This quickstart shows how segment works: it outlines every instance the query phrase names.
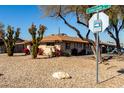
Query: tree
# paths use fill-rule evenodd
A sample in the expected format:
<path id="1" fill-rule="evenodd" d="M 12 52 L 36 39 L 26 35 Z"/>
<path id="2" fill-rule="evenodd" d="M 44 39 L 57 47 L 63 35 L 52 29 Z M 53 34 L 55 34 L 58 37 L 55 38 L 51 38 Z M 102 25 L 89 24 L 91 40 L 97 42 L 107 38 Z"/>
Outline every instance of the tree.
<path id="1" fill-rule="evenodd" d="M 4 34 L 4 24 L 2 23 L 0 23 L 0 36 L 1 36 L 3 32 Z"/>
<path id="2" fill-rule="evenodd" d="M 36 58 L 37 56 L 38 51 L 38 47 L 40 43 L 41 39 L 42 40 L 45 30 L 47 29 L 46 26 L 42 25 L 40 25 L 38 30 L 37 31 L 36 25 L 32 24 L 30 28 L 29 29 L 29 33 L 31 34 L 32 38 L 32 45 L 33 43 L 32 48 L 32 58 Z"/>
<path id="3" fill-rule="evenodd" d="M 79 6 L 74 5 L 70 5 L 68 6 L 41 6 L 41 8 L 44 12 L 44 16 L 57 17 L 61 18 L 67 26 L 74 30 L 77 34 L 79 37 L 80 38 L 83 40 L 87 40 L 89 43 L 94 54 L 95 55 L 96 55 L 96 51 L 95 46 L 96 46 L 95 42 L 94 42 L 91 40 L 89 40 L 90 29 L 88 27 L 88 22 L 89 18 L 93 15 L 91 14 L 88 15 L 85 13 L 87 8 L 91 7 L 93 5 L 84 5 L 86 6 L 78 5 Z M 80 25 L 85 26 L 88 30 L 86 36 L 87 37 L 83 37 L 80 32 L 81 32 L 78 28 L 72 25 L 70 25 L 72 24 L 68 22 L 65 16 L 69 15 L 70 14 L 74 13 L 72 14 L 74 14 L 76 18 L 76 22 Z M 99 62 L 101 62 L 101 54 L 99 50 Z M 94 35 L 96 39 L 96 34 L 94 34 Z M 99 49 L 100 51 L 100 46 Z"/>
<path id="4" fill-rule="evenodd" d="M 5 31 L 1 29 L 0 32 L 0 36 L 2 39 L 6 47 L 8 56 L 13 56 L 15 45 L 16 42 L 19 36 L 20 32 L 20 28 L 17 28 L 15 32 L 14 29 L 14 27 L 8 26 L 7 28 L 7 32 L 5 32 Z M 1 26 L 2 28 L 2 25 Z"/>
<path id="5" fill-rule="evenodd" d="M 105 12 L 109 15 L 110 21 L 110 25 L 106 30 L 111 38 L 115 41 L 117 50 L 118 50 L 119 55 L 121 51 L 120 41 L 119 34 L 122 30 L 123 32 L 124 26 L 124 6 L 111 6 L 113 7 L 108 10 Z"/>
<path id="6" fill-rule="evenodd" d="M 74 30 L 74 32 L 75 30 L 77 34 L 82 40 L 86 39 L 90 43 L 92 51 L 93 51 L 94 55 L 96 54 L 96 50 L 95 49 L 96 43 L 90 40 L 89 39 L 89 35 L 91 31 L 90 30 L 88 27 L 88 22 L 89 18 L 93 15 L 92 14 L 88 14 L 87 16 L 86 11 L 86 9 L 90 7 L 92 7 L 92 5 L 72 5 L 66 6 L 68 5 L 61 6 L 57 5 L 59 6 L 40 6 L 40 9 L 43 10 L 44 14 L 44 16 L 57 17 L 61 18 L 67 26 Z M 74 14 L 76 16 L 73 16 L 77 18 L 76 19 L 75 21 L 80 25 L 84 26 L 88 29 L 87 32 L 86 37 L 83 37 L 80 32 L 81 32 L 78 28 L 72 25 L 67 21 L 66 16 L 70 14 Z M 106 9 L 106 13 L 110 16 L 111 16 L 111 18 L 114 22 L 115 19 L 117 19 L 117 15 L 120 10 L 121 7 L 121 11 L 120 14 L 123 14 L 124 8 L 123 10 L 123 6 L 111 6 L 113 7 L 107 10 Z M 102 61 L 101 54 L 99 50 L 99 62 Z M 95 40 L 96 42 L 96 34 L 94 34 Z M 116 40 L 118 44 L 120 43 L 118 42 L 120 41 Z M 113 19 L 112 15 L 113 16 L 115 17 Z M 99 49 L 100 51 L 100 46 Z"/>

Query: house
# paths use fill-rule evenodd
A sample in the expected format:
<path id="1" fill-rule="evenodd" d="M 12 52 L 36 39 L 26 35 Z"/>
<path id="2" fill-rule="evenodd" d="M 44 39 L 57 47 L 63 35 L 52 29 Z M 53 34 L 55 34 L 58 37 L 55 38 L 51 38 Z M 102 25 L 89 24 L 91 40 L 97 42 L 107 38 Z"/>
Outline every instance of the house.
<path id="1" fill-rule="evenodd" d="M 24 48 L 26 47 L 25 44 L 25 40 L 18 38 L 15 45 L 14 52 L 15 53 L 22 53 Z M 2 39 L 0 37 L 0 53 L 5 53 L 6 52 L 6 48 Z"/>
<path id="2" fill-rule="evenodd" d="M 116 45 L 114 44 L 107 43 L 101 42 L 100 44 L 102 53 L 105 53 L 110 52 L 116 48 Z"/>
<path id="3" fill-rule="evenodd" d="M 43 38 L 40 43 L 39 48 L 43 49 L 44 50 L 44 54 L 50 54 L 48 53 L 52 51 L 53 52 L 54 52 L 56 47 L 57 49 L 62 51 L 63 52 L 70 53 L 72 55 L 78 55 L 76 54 L 82 55 L 93 54 L 93 53 L 90 46 L 89 42 L 86 40 L 85 39 L 83 40 L 77 37 L 72 37 L 62 33 L 63 34 L 52 34 Z M 105 42 L 100 42 L 101 52 L 103 53 L 107 53 L 107 52 L 108 47 L 110 52 L 111 51 L 115 48 L 115 45 L 111 44 L 103 43 Z M 28 49 L 31 50 L 31 48 L 32 42 L 30 41 L 26 41 L 25 44 L 26 44 Z"/>
<path id="4" fill-rule="evenodd" d="M 76 37 L 72 37 L 65 34 L 53 34 L 48 36 L 47 36 L 42 39 L 40 44 L 39 47 L 40 48 L 42 48 L 46 53 L 55 47 L 63 52 L 67 52 L 72 54 L 73 55 L 80 54 L 78 53 L 83 54 L 91 54 L 92 52 L 92 50 L 91 50 L 89 42 L 86 40 L 81 40 L 80 38 Z"/>
<path id="5" fill-rule="evenodd" d="M 6 49 L 5 51 L 5 46 L 3 41 L 0 37 L 0 53 L 5 53 Z"/>
<path id="6" fill-rule="evenodd" d="M 14 52 L 15 53 L 22 53 L 24 48 L 26 47 L 25 44 L 25 40 L 18 38 L 15 45 Z"/>

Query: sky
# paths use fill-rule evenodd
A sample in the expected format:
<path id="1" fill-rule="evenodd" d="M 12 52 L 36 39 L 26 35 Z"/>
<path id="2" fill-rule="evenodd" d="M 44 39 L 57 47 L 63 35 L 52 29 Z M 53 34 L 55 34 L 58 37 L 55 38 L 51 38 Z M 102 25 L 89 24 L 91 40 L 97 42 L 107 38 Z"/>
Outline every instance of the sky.
<path id="1" fill-rule="evenodd" d="M 59 32 L 59 28 L 60 28 L 60 32 L 63 33 L 67 34 L 68 35 L 77 37 L 77 36 L 74 30 L 70 29 L 69 27 L 65 25 L 63 21 L 60 19 L 58 19 L 50 17 L 42 17 L 43 13 L 39 8 L 38 6 L 34 5 L 1 5 L 0 8 L 0 22 L 2 22 L 5 26 L 5 30 L 9 24 L 10 25 L 14 27 L 16 29 L 17 27 L 21 28 L 20 38 L 27 40 L 29 40 L 31 39 L 31 35 L 28 33 L 28 29 L 31 25 L 33 22 L 38 28 L 40 24 L 42 24 L 46 26 L 47 28 L 46 33 L 45 31 L 45 36 L 47 36 L 51 34 L 57 34 Z M 67 17 L 67 19 L 71 24 L 75 26 L 80 30 L 82 35 L 85 37 L 86 33 L 87 33 L 87 29 L 81 25 L 80 25 L 76 23 L 74 15 L 71 15 Z M 109 41 L 114 42 L 109 36 L 106 32 L 101 32 L 100 35 L 100 40 L 104 42 L 108 42 Z M 124 36 L 123 38 L 124 32 L 121 32 L 120 34 L 120 38 L 122 43 L 124 42 Z M 94 39 L 93 33 L 91 31 L 90 35 L 90 39 Z"/>

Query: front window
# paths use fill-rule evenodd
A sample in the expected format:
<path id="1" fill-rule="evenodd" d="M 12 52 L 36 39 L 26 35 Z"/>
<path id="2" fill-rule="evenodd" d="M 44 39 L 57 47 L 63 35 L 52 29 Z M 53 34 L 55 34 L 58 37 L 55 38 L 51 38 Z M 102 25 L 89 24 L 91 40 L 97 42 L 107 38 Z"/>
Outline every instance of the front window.
<path id="1" fill-rule="evenodd" d="M 78 43 L 74 43 L 74 48 L 77 48 L 78 47 Z"/>
<path id="2" fill-rule="evenodd" d="M 79 43 L 79 48 L 82 48 L 82 43 Z"/>
<path id="3" fill-rule="evenodd" d="M 56 44 L 54 43 L 47 43 L 47 46 L 54 46 Z"/>
<path id="4" fill-rule="evenodd" d="M 83 49 L 86 49 L 86 44 L 83 44 Z"/>
<path id="5" fill-rule="evenodd" d="M 70 43 L 66 43 L 65 47 L 66 49 L 70 49 Z"/>

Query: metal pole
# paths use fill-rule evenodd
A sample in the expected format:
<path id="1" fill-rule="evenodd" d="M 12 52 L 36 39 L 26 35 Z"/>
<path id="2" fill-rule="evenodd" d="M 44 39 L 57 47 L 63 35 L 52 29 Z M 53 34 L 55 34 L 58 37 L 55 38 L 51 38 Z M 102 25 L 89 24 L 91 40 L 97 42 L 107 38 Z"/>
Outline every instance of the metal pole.
<path id="1" fill-rule="evenodd" d="M 96 36 L 97 39 L 96 44 L 97 42 L 96 47 L 96 82 L 99 83 L 99 64 L 98 66 L 99 60 L 99 39 L 98 41 L 99 36 L 99 32 L 96 33 L 97 37 Z"/>
<path id="2" fill-rule="evenodd" d="M 97 32 L 96 35 L 97 35 L 96 38 L 97 42 L 96 40 L 96 83 L 99 83 L 99 64 L 98 66 L 99 58 L 99 32 Z M 97 12 L 97 20 L 99 20 L 99 12 Z"/>

